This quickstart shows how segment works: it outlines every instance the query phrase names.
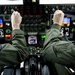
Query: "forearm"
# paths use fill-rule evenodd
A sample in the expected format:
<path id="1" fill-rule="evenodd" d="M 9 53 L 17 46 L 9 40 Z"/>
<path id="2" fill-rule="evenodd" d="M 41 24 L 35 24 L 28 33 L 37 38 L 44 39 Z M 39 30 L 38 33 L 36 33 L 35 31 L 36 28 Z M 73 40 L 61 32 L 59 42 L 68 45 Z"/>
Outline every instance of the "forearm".
<path id="1" fill-rule="evenodd" d="M 29 54 L 29 50 L 27 49 L 25 36 L 24 37 L 24 32 L 22 30 L 18 29 L 17 29 L 13 31 L 12 34 L 13 35 L 12 38 L 12 44 L 18 51 L 19 53 L 20 51 L 21 56 L 20 54 L 21 57 L 20 56 L 21 61 L 25 59 Z M 22 56 L 24 58 L 21 58 Z"/>
<path id="2" fill-rule="evenodd" d="M 44 46 L 44 52 L 43 50 L 42 54 L 46 59 L 55 63 L 59 63 L 65 66 L 71 66 L 75 65 L 75 48 L 73 44 L 71 42 L 67 41 L 63 41 L 62 38 L 61 34 L 59 29 L 55 27 L 51 28 L 51 30 L 46 34 L 46 38 Z"/>
<path id="3" fill-rule="evenodd" d="M 24 32 L 20 30 L 20 25 L 22 21 L 22 18 L 19 12 L 15 11 L 14 11 L 11 16 L 12 32 L 12 44 L 7 44 L 9 43 L 5 44 L 2 44 L 2 46 L 1 44 L 2 48 L 0 52 L 0 66 L 4 67 L 2 66 L 8 66 L 17 64 L 21 62 L 26 59 L 26 58 L 29 54 L 28 50 L 26 46 L 26 42 L 24 34 Z"/>
<path id="4" fill-rule="evenodd" d="M 6 66 L 4 65 L 8 66 L 17 64 L 26 59 L 26 58 L 29 54 L 28 50 L 26 46 L 26 43 L 23 31 L 19 30 L 14 30 L 12 34 L 12 45 L 10 44 L 2 44 L 2 50 L 0 52 L 0 65 L 2 66 Z"/>
<path id="5" fill-rule="evenodd" d="M 20 49 L 17 47 L 23 48 L 21 47 L 26 47 L 26 42 L 25 38 L 24 33 L 23 31 L 19 29 L 16 29 L 12 31 L 12 44 L 15 48 Z"/>
<path id="6" fill-rule="evenodd" d="M 62 39 L 62 36 L 60 32 L 61 27 L 57 25 L 53 25 L 50 30 L 49 29 L 46 33 L 45 43 L 44 41 L 44 46 L 48 44 L 47 43 L 53 42 L 55 40 Z"/>
<path id="7" fill-rule="evenodd" d="M 61 64 L 65 66 L 72 67 L 70 66 L 75 66 L 75 47 L 71 42 L 63 41 L 59 41 L 58 43 L 57 41 L 53 47 L 54 49 L 53 48 L 57 61 L 56 62 Z"/>
<path id="8" fill-rule="evenodd" d="M 4 67 L 4 66 L 13 66 L 20 63 L 21 62 L 19 57 L 19 55 L 17 51 L 15 48 L 14 49 L 10 49 L 10 47 L 5 49 L 5 48 L 0 52 L 0 66 Z M 5 45 L 5 47 L 7 46 L 7 47 L 10 46 L 10 44 Z M 13 48 L 13 46 L 11 46 L 11 48 Z M 4 45 L 3 46 L 4 46 Z M 8 50 L 7 50 L 8 49 Z"/>

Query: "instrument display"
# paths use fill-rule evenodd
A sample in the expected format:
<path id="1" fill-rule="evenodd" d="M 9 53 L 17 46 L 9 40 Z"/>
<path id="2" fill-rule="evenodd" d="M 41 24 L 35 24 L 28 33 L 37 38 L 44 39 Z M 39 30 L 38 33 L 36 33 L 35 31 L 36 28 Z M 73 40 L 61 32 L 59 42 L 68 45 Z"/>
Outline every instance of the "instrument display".
<path id="1" fill-rule="evenodd" d="M 66 26 L 70 26 L 71 18 L 69 17 L 64 17 L 64 18 L 61 25 L 62 27 L 66 25 Z"/>

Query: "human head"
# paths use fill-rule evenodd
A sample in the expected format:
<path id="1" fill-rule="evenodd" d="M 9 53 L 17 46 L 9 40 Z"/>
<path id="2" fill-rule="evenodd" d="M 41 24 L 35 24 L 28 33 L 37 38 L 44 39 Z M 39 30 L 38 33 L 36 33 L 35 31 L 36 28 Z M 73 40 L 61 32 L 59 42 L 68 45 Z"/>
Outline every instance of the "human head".
<path id="1" fill-rule="evenodd" d="M 54 12 L 53 19 L 53 23 L 56 24 L 62 25 L 61 24 L 64 17 L 64 15 L 63 11 L 59 10 L 57 10 Z"/>

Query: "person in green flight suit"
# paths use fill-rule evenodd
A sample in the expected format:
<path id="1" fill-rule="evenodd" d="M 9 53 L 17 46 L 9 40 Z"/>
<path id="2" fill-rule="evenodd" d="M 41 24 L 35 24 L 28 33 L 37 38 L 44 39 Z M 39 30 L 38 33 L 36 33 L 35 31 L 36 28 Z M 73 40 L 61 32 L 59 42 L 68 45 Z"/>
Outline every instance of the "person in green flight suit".
<path id="1" fill-rule="evenodd" d="M 69 67 L 75 67 L 75 47 L 72 42 L 64 40 L 62 40 L 62 35 L 60 31 L 61 31 L 61 24 L 64 17 L 64 15 L 63 11 L 59 10 L 57 10 L 54 12 L 53 19 L 53 24 L 49 30 L 47 30 L 46 35 L 45 41 L 44 44 L 44 50 L 42 52 L 43 57 L 44 57 L 49 61 L 54 62 L 52 63 L 56 63 Z"/>
<path id="2" fill-rule="evenodd" d="M 0 48 L 1 46 L 0 53 L 0 68 L 6 66 L 12 66 L 18 64 L 24 60 L 26 59 L 26 58 L 29 54 L 29 53 L 26 46 L 26 42 L 25 38 L 24 33 L 21 29 L 20 31 L 20 24 L 22 20 L 22 18 L 19 12 L 15 11 L 14 11 L 11 16 L 12 32 L 12 44 L 7 43 L 5 44 L 1 44 Z"/>

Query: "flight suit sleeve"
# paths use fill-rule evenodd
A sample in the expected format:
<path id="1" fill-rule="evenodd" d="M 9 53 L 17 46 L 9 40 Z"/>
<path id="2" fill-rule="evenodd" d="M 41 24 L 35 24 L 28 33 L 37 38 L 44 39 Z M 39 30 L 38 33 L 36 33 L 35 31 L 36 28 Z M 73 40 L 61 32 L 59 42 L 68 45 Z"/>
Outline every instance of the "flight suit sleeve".
<path id="1" fill-rule="evenodd" d="M 53 25 L 49 31 L 47 31 L 46 36 L 46 38 L 44 44 L 44 50 L 42 51 L 42 55 L 48 60 L 52 62 L 61 64 L 68 67 L 72 67 L 75 66 L 75 46 L 71 43 L 73 42 L 67 41 L 62 40 L 62 36 L 60 32 L 61 27 L 58 25 Z"/>
<path id="2" fill-rule="evenodd" d="M 26 58 L 29 54 L 28 50 L 26 46 L 26 42 L 25 38 L 24 33 L 22 30 L 16 29 L 12 31 L 12 44 L 6 43 L 8 44 L 2 44 L 2 48 L 0 52 L 0 64 L 1 68 L 3 66 L 12 66 L 18 64 L 22 61 L 26 59 Z"/>

